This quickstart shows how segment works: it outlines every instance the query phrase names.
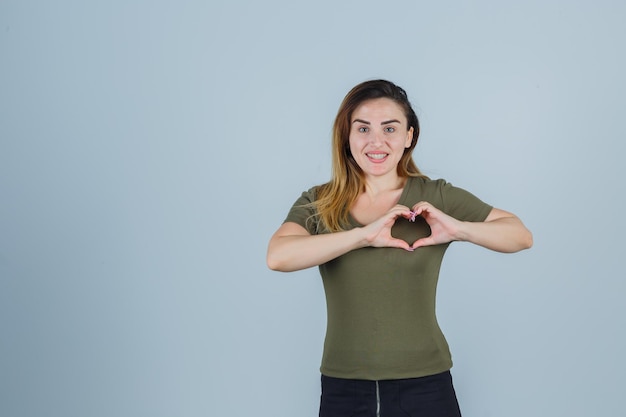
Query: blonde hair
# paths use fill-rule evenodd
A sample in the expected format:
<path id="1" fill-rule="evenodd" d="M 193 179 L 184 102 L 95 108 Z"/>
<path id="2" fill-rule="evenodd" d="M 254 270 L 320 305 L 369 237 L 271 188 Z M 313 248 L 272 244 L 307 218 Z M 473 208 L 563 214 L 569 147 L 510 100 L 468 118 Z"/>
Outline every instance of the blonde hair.
<path id="1" fill-rule="evenodd" d="M 365 180 L 363 172 L 350 152 L 349 138 L 352 114 L 359 105 L 368 100 L 380 98 L 388 98 L 397 103 L 403 110 L 407 119 L 407 130 L 413 129 L 413 138 L 410 146 L 406 148 L 397 166 L 397 172 L 400 177 L 425 177 L 419 170 L 412 157 L 412 152 L 416 145 L 420 131 L 418 119 L 409 101 L 404 89 L 386 80 L 374 80 L 364 82 L 354 87 L 345 97 L 339 108 L 333 127 L 332 146 L 332 171 L 331 180 L 317 188 L 316 199 L 313 204 L 317 212 L 318 219 L 329 232 L 344 231 L 348 223 L 349 211 L 359 195 L 365 189 Z"/>

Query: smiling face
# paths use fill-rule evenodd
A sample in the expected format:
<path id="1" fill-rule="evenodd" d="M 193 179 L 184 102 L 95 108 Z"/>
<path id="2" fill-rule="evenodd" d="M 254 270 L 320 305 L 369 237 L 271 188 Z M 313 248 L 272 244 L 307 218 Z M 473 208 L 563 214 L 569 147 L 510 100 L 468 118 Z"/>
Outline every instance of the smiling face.
<path id="1" fill-rule="evenodd" d="M 406 148 L 411 146 L 413 134 L 413 128 L 408 128 L 407 119 L 401 106 L 392 100 L 385 98 L 380 98 L 365 101 L 356 108 L 352 114 L 349 141 L 350 150 L 353 158 L 365 174 L 366 178 L 389 176 L 397 176 L 397 166 Z"/>

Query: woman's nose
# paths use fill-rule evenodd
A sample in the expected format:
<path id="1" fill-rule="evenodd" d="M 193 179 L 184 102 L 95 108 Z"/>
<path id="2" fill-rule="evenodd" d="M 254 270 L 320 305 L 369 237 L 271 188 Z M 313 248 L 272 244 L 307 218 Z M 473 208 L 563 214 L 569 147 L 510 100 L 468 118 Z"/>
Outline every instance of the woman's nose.
<path id="1" fill-rule="evenodd" d="M 378 145 L 382 143 L 383 141 L 382 134 L 377 132 L 372 132 L 371 136 L 370 134 L 370 139 L 371 143 Z"/>

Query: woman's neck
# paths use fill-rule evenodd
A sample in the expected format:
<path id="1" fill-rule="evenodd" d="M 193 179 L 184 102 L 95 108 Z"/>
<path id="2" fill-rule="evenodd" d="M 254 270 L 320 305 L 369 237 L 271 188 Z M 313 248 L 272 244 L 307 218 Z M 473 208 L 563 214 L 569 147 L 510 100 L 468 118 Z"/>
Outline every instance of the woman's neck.
<path id="1" fill-rule="evenodd" d="M 369 195 L 374 198 L 379 195 L 386 192 L 393 191 L 404 188 L 406 182 L 406 178 L 395 175 L 396 176 L 383 177 L 379 177 L 367 178 L 365 182 L 365 186 L 364 193 Z"/>

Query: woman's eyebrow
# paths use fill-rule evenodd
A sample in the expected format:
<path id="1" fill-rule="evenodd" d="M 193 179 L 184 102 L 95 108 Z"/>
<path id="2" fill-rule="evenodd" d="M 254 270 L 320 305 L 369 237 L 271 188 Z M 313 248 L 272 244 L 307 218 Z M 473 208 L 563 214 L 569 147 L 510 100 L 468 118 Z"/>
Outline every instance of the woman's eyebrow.
<path id="1" fill-rule="evenodd" d="M 394 119 L 390 120 L 381 122 L 381 125 L 384 125 L 392 123 L 401 123 L 400 121 L 396 119 Z M 371 124 L 370 122 L 360 119 L 356 119 L 351 123 L 361 123 L 369 125 Z"/>

